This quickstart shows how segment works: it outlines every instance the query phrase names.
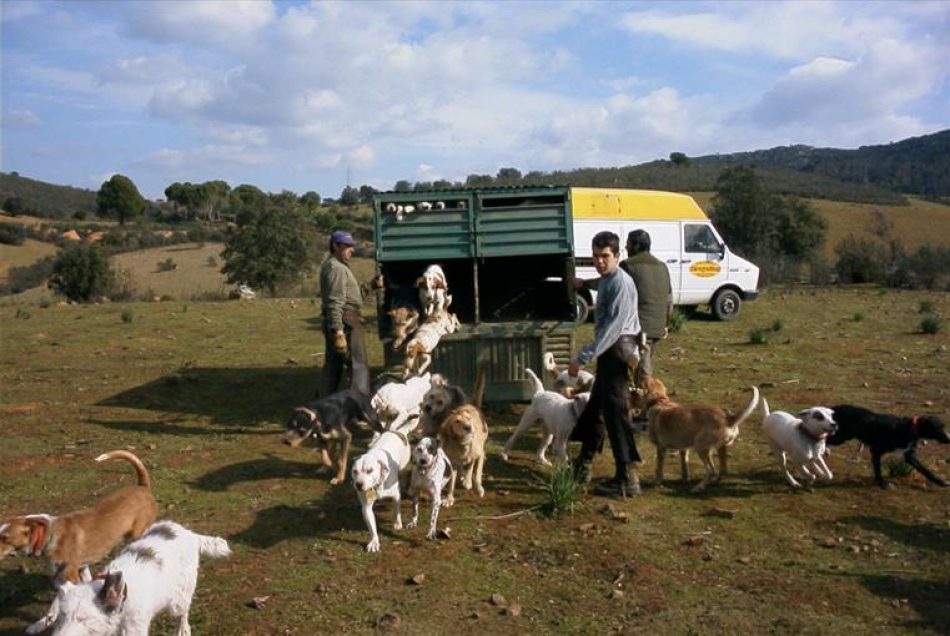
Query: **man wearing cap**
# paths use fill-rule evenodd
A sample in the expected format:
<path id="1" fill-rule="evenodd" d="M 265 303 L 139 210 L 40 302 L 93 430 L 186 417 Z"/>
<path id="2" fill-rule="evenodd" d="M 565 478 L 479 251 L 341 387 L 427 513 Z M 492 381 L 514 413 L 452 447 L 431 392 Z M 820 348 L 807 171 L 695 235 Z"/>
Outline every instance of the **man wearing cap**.
<path id="1" fill-rule="evenodd" d="M 320 287 L 323 321 L 322 325 L 325 338 L 326 350 L 323 376 L 322 395 L 326 396 L 347 387 L 340 387 L 345 366 L 350 368 L 351 386 L 368 394 L 370 390 L 370 378 L 365 337 L 362 325 L 361 309 L 363 302 L 363 290 L 349 266 L 349 262 L 354 254 L 354 240 L 351 234 L 338 229 L 331 234 L 329 242 L 329 253 L 320 270 Z"/>

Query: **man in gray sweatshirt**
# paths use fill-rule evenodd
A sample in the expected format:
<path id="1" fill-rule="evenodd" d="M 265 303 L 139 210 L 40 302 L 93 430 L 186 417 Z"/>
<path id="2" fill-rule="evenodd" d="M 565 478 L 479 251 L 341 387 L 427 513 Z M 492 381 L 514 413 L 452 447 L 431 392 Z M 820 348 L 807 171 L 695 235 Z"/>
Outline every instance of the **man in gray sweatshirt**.
<path id="1" fill-rule="evenodd" d="M 597 364 L 592 395 L 572 434 L 572 438 L 583 443 L 575 467 L 575 478 L 586 484 L 591 480 L 591 467 L 594 456 L 602 449 L 605 437 L 609 437 L 616 470 L 614 478 L 595 487 L 595 494 L 624 497 L 639 494 L 640 488 L 636 465 L 641 461 L 630 424 L 628 408 L 629 384 L 639 359 L 637 340 L 641 330 L 638 314 L 637 290 L 630 276 L 619 267 L 620 238 L 612 232 L 600 232 L 592 238 L 592 248 L 594 267 L 599 275 L 594 340 L 582 348 L 577 358 L 569 365 L 569 374 L 576 375 L 580 368 L 596 358 Z"/>

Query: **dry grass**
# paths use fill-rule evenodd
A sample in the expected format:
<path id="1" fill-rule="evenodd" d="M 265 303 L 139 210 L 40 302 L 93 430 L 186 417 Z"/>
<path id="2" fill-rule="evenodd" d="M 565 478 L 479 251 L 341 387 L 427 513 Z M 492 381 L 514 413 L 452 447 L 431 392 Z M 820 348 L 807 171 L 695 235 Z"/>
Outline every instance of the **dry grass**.
<path id="1" fill-rule="evenodd" d="M 205 303 L 182 302 L 34 307 L 0 304 L 3 333 L 0 408 L 5 434 L 0 456 L 0 513 L 60 512 L 83 506 L 133 478 L 127 465 L 95 465 L 91 458 L 111 448 L 133 448 L 150 468 L 162 516 L 229 539 L 236 553 L 230 561 L 205 561 L 191 618 L 196 634 L 268 634 L 371 633 L 398 620 L 400 633 L 706 633 L 948 633 L 950 492 L 907 477 L 888 493 L 872 487 L 869 459 L 852 444 L 835 449 L 830 461 L 836 479 L 803 493 L 789 491 L 753 417 L 730 452 L 730 475 L 699 497 L 677 482 L 625 502 L 588 497 L 574 515 L 554 519 L 537 512 L 509 516 L 544 502 L 531 436 L 516 447 L 509 465 L 498 453 L 518 419 L 519 406 L 500 405 L 489 413 L 490 435 L 484 500 L 465 492 L 440 517 L 440 527 L 451 527 L 451 538 L 429 543 L 421 530 L 393 531 L 385 506 L 379 512 L 383 552 L 372 556 L 361 551 L 367 535 L 350 484 L 334 487 L 316 473 L 317 453 L 277 442 L 289 410 L 313 394 L 322 347 L 315 301 L 287 300 Z M 945 412 L 950 393 L 950 333 L 925 336 L 916 331 L 920 301 L 932 302 L 937 313 L 950 316 L 950 295 L 859 288 L 768 293 L 728 324 L 696 319 L 662 345 L 657 366 L 678 400 L 740 406 L 751 384 L 760 386 L 774 408 L 793 409 L 817 403 L 853 402 L 896 413 Z M 17 633 L 43 612 L 51 594 L 44 563 L 20 557 L 0 563 L 0 633 Z M 931 444 L 921 450 L 922 459 L 944 477 L 950 476 L 949 449 Z M 748 330 L 782 319 L 785 328 L 765 346 L 746 345 Z M 641 437 L 646 475 L 653 469 L 653 448 Z M 609 453 L 594 464 L 597 478 L 611 473 Z M 371 335 L 371 361 L 381 364 L 381 346 Z M 160 621 L 153 634 L 173 633 L 170 621 Z M 577 329 L 578 343 L 590 338 L 590 324 Z M 358 434 L 354 454 L 366 447 L 368 435 Z M 256 596 L 268 599 L 258 610 L 248 606 Z"/>

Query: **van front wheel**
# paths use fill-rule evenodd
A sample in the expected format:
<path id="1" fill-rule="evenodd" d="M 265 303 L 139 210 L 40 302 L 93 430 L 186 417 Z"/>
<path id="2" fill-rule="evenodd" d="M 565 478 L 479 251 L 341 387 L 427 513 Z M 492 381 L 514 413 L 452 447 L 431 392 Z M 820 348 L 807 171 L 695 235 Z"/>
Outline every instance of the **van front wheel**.
<path id="1" fill-rule="evenodd" d="M 741 299 L 738 293 L 730 289 L 724 289 L 717 293 L 711 303 L 711 309 L 713 314 L 718 320 L 725 321 L 733 319 L 740 313 L 741 307 Z"/>

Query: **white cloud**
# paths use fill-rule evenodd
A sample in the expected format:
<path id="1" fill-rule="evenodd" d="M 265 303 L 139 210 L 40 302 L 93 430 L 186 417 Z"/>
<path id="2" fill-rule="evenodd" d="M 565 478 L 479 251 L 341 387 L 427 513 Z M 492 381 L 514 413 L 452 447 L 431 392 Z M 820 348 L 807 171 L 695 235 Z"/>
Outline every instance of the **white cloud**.
<path id="1" fill-rule="evenodd" d="M 686 46 L 738 53 L 763 53 L 781 58 L 793 59 L 820 55 L 856 53 L 867 44 L 880 38 L 902 33 L 903 25 L 886 15 L 873 11 L 873 4 L 801 1 L 795 2 L 740 3 L 715 5 L 715 12 L 689 12 L 690 5 L 667 4 L 663 10 L 634 11 L 622 15 L 621 24 L 632 34 L 646 34 L 664 37 Z"/>
<path id="2" fill-rule="evenodd" d="M 11 110 L 3 113 L 3 126 L 6 128 L 35 128 L 41 126 L 41 120 L 36 114 L 29 110 Z"/>
<path id="3" fill-rule="evenodd" d="M 880 131 L 872 137 L 882 140 L 893 139 L 893 134 L 919 134 L 933 127 L 933 122 L 918 121 L 900 114 L 904 107 L 938 90 L 946 74 L 940 61 L 929 52 L 892 39 L 886 39 L 872 44 L 866 55 L 854 60 L 819 57 L 791 69 L 768 90 L 755 105 L 738 115 L 738 119 L 746 118 L 764 128 L 791 126 L 833 131 L 839 140 L 847 128 L 851 131 L 843 137 L 859 137 L 877 127 Z"/>
<path id="4" fill-rule="evenodd" d="M 219 47 L 229 50 L 239 50 L 255 37 L 259 31 L 275 19 L 274 5 L 269 0 L 230 0 L 226 2 L 214 0 L 189 0 L 175 3 L 155 2 L 126 3 L 120 6 L 126 17 L 126 27 L 131 35 L 142 37 L 161 43 L 184 43 L 200 47 Z"/>

